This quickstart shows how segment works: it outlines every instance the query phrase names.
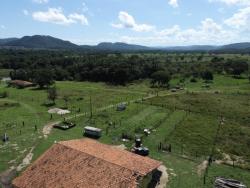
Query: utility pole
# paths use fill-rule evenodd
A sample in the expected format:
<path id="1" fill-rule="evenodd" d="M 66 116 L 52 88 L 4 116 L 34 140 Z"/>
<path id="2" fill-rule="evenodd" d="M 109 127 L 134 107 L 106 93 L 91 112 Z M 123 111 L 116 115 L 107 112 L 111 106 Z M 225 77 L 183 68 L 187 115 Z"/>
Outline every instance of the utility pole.
<path id="1" fill-rule="evenodd" d="M 93 114 L 92 109 L 92 99 L 90 95 L 90 118 L 92 119 Z"/>

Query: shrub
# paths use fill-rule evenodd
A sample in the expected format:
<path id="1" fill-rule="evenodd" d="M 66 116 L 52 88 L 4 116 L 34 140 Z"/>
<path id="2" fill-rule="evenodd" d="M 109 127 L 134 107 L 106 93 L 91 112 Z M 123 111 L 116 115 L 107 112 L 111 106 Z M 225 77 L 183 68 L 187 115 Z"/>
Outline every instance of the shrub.
<path id="1" fill-rule="evenodd" d="M 47 107 L 51 107 L 55 105 L 56 104 L 52 101 L 48 100 L 49 101 L 46 101 L 43 105 Z"/>
<path id="2" fill-rule="evenodd" d="M 1 93 L 0 94 L 0 98 L 7 98 L 8 97 L 8 93 L 5 91 Z"/>
<path id="3" fill-rule="evenodd" d="M 198 81 L 194 78 L 192 78 L 191 77 L 190 82 L 195 83 Z"/>

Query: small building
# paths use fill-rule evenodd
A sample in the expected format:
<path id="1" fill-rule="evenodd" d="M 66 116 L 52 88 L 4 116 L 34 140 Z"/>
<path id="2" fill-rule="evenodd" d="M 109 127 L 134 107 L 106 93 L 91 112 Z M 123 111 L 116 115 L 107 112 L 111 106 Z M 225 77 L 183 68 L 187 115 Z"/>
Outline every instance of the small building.
<path id="1" fill-rule="evenodd" d="M 8 85 L 13 87 L 20 88 L 25 88 L 35 86 L 35 84 L 31 82 L 20 80 L 12 80 L 8 82 Z"/>
<path id="2" fill-rule="evenodd" d="M 85 127 L 84 128 L 84 136 L 90 137 L 99 138 L 102 136 L 102 129 L 97 128 L 88 126 L 87 126 Z"/>
<path id="3" fill-rule="evenodd" d="M 119 104 L 117 107 L 117 111 L 125 111 L 126 109 L 126 104 L 122 103 L 124 104 Z"/>
<path id="4" fill-rule="evenodd" d="M 129 188 L 148 187 L 152 182 L 156 182 L 159 180 L 155 180 L 155 175 L 159 172 L 158 168 L 161 166 L 161 162 L 150 158 L 134 154 L 128 151 L 124 150 L 89 139 L 82 139 L 78 140 L 63 141 L 55 144 L 30 166 L 18 177 L 12 182 L 14 188 L 32 188 L 36 187 L 51 188 L 73 187 L 94 188 Z"/>

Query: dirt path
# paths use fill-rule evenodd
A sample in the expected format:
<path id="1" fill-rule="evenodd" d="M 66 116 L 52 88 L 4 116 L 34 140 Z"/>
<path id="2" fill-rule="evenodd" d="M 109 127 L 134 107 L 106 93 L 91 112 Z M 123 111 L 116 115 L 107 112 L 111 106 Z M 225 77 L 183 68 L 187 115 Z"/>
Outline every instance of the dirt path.
<path id="1" fill-rule="evenodd" d="M 169 176 L 168 175 L 166 166 L 162 165 L 157 169 L 162 172 L 162 173 L 159 184 L 155 186 L 157 187 L 155 188 L 166 188 L 167 182 L 168 184 Z"/>
<path id="2" fill-rule="evenodd" d="M 202 175 L 205 171 L 208 165 L 208 161 L 207 160 L 203 161 L 200 165 L 197 166 L 197 173 L 199 176 L 203 176 Z"/>
<path id="3" fill-rule="evenodd" d="M 29 152 L 23 160 L 21 164 L 18 165 L 16 169 L 18 172 L 21 171 L 21 170 L 29 165 L 33 157 L 33 151 L 35 147 L 32 147 Z"/>
<path id="4" fill-rule="evenodd" d="M 54 125 L 58 124 L 61 122 L 59 121 L 55 122 L 51 122 L 45 125 L 43 128 L 42 132 L 45 139 L 47 138 L 51 131 Z"/>

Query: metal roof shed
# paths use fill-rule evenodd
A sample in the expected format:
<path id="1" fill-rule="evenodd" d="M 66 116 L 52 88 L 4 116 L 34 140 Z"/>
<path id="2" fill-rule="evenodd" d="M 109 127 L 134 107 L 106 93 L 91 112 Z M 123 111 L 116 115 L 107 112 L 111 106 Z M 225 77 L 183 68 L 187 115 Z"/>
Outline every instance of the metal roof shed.
<path id="1" fill-rule="evenodd" d="M 88 126 L 84 127 L 84 135 L 90 137 L 94 137 L 98 138 L 102 136 L 102 129 L 97 128 Z"/>

